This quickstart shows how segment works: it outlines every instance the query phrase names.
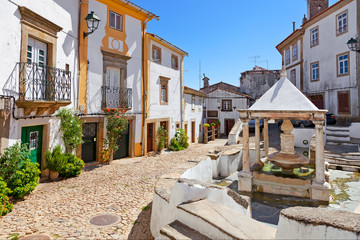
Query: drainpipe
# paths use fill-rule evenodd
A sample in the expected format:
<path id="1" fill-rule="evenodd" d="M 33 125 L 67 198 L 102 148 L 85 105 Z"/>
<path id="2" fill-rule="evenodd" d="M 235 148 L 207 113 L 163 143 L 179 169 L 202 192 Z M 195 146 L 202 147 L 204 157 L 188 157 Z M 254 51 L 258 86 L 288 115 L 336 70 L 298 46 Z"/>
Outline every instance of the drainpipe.
<path id="1" fill-rule="evenodd" d="M 79 109 L 79 97 L 80 89 L 79 91 L 80 79 L 80 73 L 81 69 L 80 64 L 80 48 L 81 35 L 80 31 L 81 17 L 81 8 L 82 0 L 79 0 L 79 9 L 78 26 L 78 69 L 76 82 L 77 92 L 75 107 L 76 111 L 80 110 Z"/>
<path id="2" fill-rule="evenodd" d="M 147 116 L 145 116 L 145 107 L 146 109 L 145 102 L 146 104 L 145 97 L 147 97 L 147 93 L 145 87 L 145 64 L 147 64 L 147 62 L 145 58 L 145 31 L 147 23 L 147 22 L 151 20 L 151 18 L 149 15 L 146 20 L 143 22 L 143 26 L 142 33 L 143 33 L 142 40 L 142 69 L 143 75 L 142 73 L 143 86 L 142 113 L 142 121 L 143 125 L 142 138 L 142 155 L 144 155 L 145 145 L 145 126 L 146 128 L 145 121 Z"/>
<path id="3" fill-rule="evenodd" d="M 181 60 L 180 77 L 180 124 L 181 128 L 185 127 L 183 125 L 183 96 L 184 98 L 183 93 L 183 63 L 184 57 L 182 57 Z"/>

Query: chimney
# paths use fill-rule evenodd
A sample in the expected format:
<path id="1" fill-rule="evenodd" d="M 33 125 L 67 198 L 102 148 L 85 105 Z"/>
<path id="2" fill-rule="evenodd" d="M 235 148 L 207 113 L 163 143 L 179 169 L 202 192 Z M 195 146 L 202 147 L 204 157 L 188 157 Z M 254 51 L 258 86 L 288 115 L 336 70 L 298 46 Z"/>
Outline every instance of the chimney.
<path id="1" fill-rule="evenodd" d="M 210 87 L 209 86 L 209 81 L 210 79 L 209 78 L 205 76 L 205 73 L 204 75 L 203 73 L 204 77 L 202 80 L 204 81 L 204 88 Z"/>
<path id="2" fill-rule="evenodd" d="M 296 29 L 295 22 L 293 22 L 293 31 L 294 33 Z"/>
<path id="3" fill-rule="evenodd" d="M 327 0 L 307 0 L 307 18 L 310 19 L 314 17 L 316 15 L 329 7 L 329 1 Z"/>
<path id="4" fill-rule="evenodd" d="M 304 15 L 304 19 L 303 17 L 302 24 L 304 24 L 307 20 L 305 13 Z"/>

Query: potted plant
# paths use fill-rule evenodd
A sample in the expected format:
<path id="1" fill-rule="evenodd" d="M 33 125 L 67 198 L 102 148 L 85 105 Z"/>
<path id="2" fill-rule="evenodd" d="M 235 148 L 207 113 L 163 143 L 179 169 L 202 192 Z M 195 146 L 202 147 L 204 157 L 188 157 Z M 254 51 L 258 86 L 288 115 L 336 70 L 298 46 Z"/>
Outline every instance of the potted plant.
<path id="1" fill-rule="evenodd" d="M 211 123 L 212 130 L 213 129 L 214 129 L 216 124 L 215 123 Z"/>
<path id="2" fill-rule="evenodd" d="M 64 166 L 66 165 L 67 161 L 66 156 L 62 153 L 60 145 L 58 145 L 53 149 L 52 153 L 50 150 L 45 153 L 45 156 L 47 167 L 50 171 L 50 180 L 54 181 L 54 180 L 58 179 L 59 173 Z"/>
<path id="3" fill-rule="evenodd" d="M 203 127 L 207 130 L 210 126 L 208 123 L 204 123 L 206 124 L 203 124 Z"/>

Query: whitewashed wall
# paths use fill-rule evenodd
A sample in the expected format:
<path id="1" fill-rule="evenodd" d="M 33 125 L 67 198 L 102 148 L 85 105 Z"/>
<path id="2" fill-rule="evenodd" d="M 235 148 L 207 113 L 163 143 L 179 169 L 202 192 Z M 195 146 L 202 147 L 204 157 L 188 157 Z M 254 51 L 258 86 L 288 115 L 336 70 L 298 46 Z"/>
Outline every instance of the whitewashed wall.
<path id="1" fill-rule="evenodd" d="M 150 109 L 148 119 L 166 118 L 170 118 L 170 138 L 174 137 L 175 131 L 175 126 L 176 122 L 180 122 L 181 113 L 180 102 L 181 82 L 180 73 L 182 58 L 182 56 L 156 42 L 151 40 L 150 43 L 150 49 L 154 45 L 161 48 L 161 64 L 151 61 L 150 64 Z M 168 105 L 160 105 L 160 76 L 170 78 L 168 82 Z M 178 56 L 179 62 L 179 71 L 171 68 L 171 54 Z"/>
<path id="2" fill-rule="evenodd" d="M 192 109 L 192 103 L 191 105 L 193 95 L 185 93 L 184 95 L 185 103 L 185 111 L 184 122 L 188 124 L 188 130 L 187 128 L 188 135 L 190 139 L 189 141 L 191 141 L 191 121 L 195 120 L 195 139 L 197 143 L 199 140 L 199 136 L 202 136 L 203 128 L 202 126 L 199 130 L 199 125 L 203 126 L 202 125 L 202 120 L 203 110 L 202 112 L 203 106 L 203 101 L 199 101 L 199 96 L 195 96 L 195 108 L 193 112 Z M 201 129 L 201 132 L 198 131 Z M 204 99 L 203 97 L 200 99 Z"/>
<path id="3" fill-rule="evenodd" d="M 87 98 L 88 113 L 101 113 L 101 100 L 102 102 L 101 88 L 103 85 L 103 56 L 101 52 L 102 40 L 105 36 L 105 29 L 108 10 L 107 6 L 95 0 L 89 0 L 89 11 L 95 11 L 99 18 L 102 19 L 98 29 L 88 37 L 88 57 L 89 63 L 88 67 Z M 131 59 L 127 61 L 127 88 L 132 88 L 132 109 L 127 112 L 129 114 L 136 114 L 136 129 L 141 129 L 142 96 L 141 87 L 142 83 L 141 60 L 141 21 L 128 15 L 124 15 L 126 38 L 126 43 L 129 49 L 128 53 Z M 137 143 L 141 141 L 141 131 L 135 131 L 135 142 Z"/>
<path id="4" fill-rule="evenodd" d="M 64 29 L 57 34 L 57 43 L 56 68 L 65 69 L 65 64 L 69 64 L 72 76 L 71 91 L 71 105 L 66 107 L 70 108 L 74 107 L 77 94 L 77 73 L 78 59 L 77 55 L 78 51 L 78 14 L 79 10 L 78 1 L 42 0 L 33 1 L 19 0 L 13 0 L 12 2 L 3 0 L 0 11 L 4 20 L 0 24 L 0 45 L 5 50 L 0 52 L 0 94 L 9 93 L 8 88 L 12 86 L 19 86 L 18 81 L 18 77 L 11 80 L 10 77 L 17 62 L 20 62 L 21 34 L 21 16 L 17 5 L 24 6 Z M 21 141 L 21 127 L 28 126 L 50 124 L 50 147 L 61 142 L 58 132 L 58 126 L 56 118 L 50 119 L 49 118 L 39 119 L 15 120 L 12 118 L 10 124 L 10 134 L 9 145 L 13 145 L 17 141 Z M 23 114 L 23 109 L 16 109 L 15 114 L 18 116 Z M 18 88 L 15 88 L 13 94 L 17 99 L 18 95 Z"/>
<path id="5" fill-rule="evenodd" d="M 293 50 L 294 44 L 289 47 L 290 53 L 290 63 L 286 64 L 286 50 L 283 51 L 284 60 L 287 76 L 290 81 L 291 75 L 291 71 L 295 69 L 296 73 L 296 81 L 295 86 L 299 89 L 300 89 L 301 67 L 301 53 L 302 49 L 301 42 L 300 40 L 296 41 L 296 42 L 298 50 L 298 56 L 296 60 L 294 62 L 293 57 Z"/>
<path id="6" fill-rule="evenodd" d="M 353 87 L 356 86 L 356 57 L 355 52 L 349 51 L 346 43 L 351 38 L 356 36 L 356 20 L 358 16 L 356 18 L 356 1 L 353 1 L 344 7 L 336 11 L 310 26 L 306 28 L 303 38 L 304 49 L 303 50 L 304 56 L 304 91 L 308 94 L 315 94 L 325 92 L 324 101 L 326 109 L 335 114 L 338 114 L 337 92 L 350 89 L 351 116 L 355 118 L 358 114 L 358 89 Z M 349 76 L 337 77 L 337 55 L 348 51 L 350 52 L 350 57 Z M 336 15 L 346 10 L 348 10 L 348 32 L 336 37 L 337 26 L 336 28 Z M 319 76 L 320 80 L 315 82 L 310 82 L 311 72 L 310 64 L 319 60 L 320 66 Z M 319 25 L 319 45 L 312 47 L 310 45 L 310 30 Z"/>
<path id="7" fill-rule="evenodd" d="M 248 103 L 247 98 L 242 96 L 243 95 L 236 94 L 219 89 L 216 90 L 208 94 L 205 100 L 206 111 L 218 111 L 218 118 L 213 118 L 215 119 L 219 119 L 221 123 L 221 133 L 225 133 L 225 119 L 234 119 L 234 124 L 236 121 L 239 117 L 240 116 L 238 111 L 236 110 L 242 109 L 247 109 L 248 107 Z M 219 110 L 218 107 L 222 107 L 222 100 L 229 100 L 227 99 L 232 99 L 232 107 L 236 107 L 236 109 L 232 109 L 232 111 L 231 112 L 223 111 Z M 208 117 L 207 117 L 207 119 L 213 119 Z"/>

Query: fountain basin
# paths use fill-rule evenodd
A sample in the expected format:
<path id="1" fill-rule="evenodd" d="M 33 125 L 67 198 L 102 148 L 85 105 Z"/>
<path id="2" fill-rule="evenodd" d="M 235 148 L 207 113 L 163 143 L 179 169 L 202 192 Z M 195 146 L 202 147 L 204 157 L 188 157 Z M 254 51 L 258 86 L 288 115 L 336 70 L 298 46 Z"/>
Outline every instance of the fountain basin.
<path id="1" fill-rule="evenodd" d="M 300 155 L 296 153 L 292 154 L 291 154 L 279 152 L 272 154 L 268 156 L 268 161 L 272 162 L 275 165 L 282 168 L 283 172 L 288 172 L 292 173 L 294 168 L 299 168 L 301 167 L 309 164 L 309 160 L 307 157 Z"/>

